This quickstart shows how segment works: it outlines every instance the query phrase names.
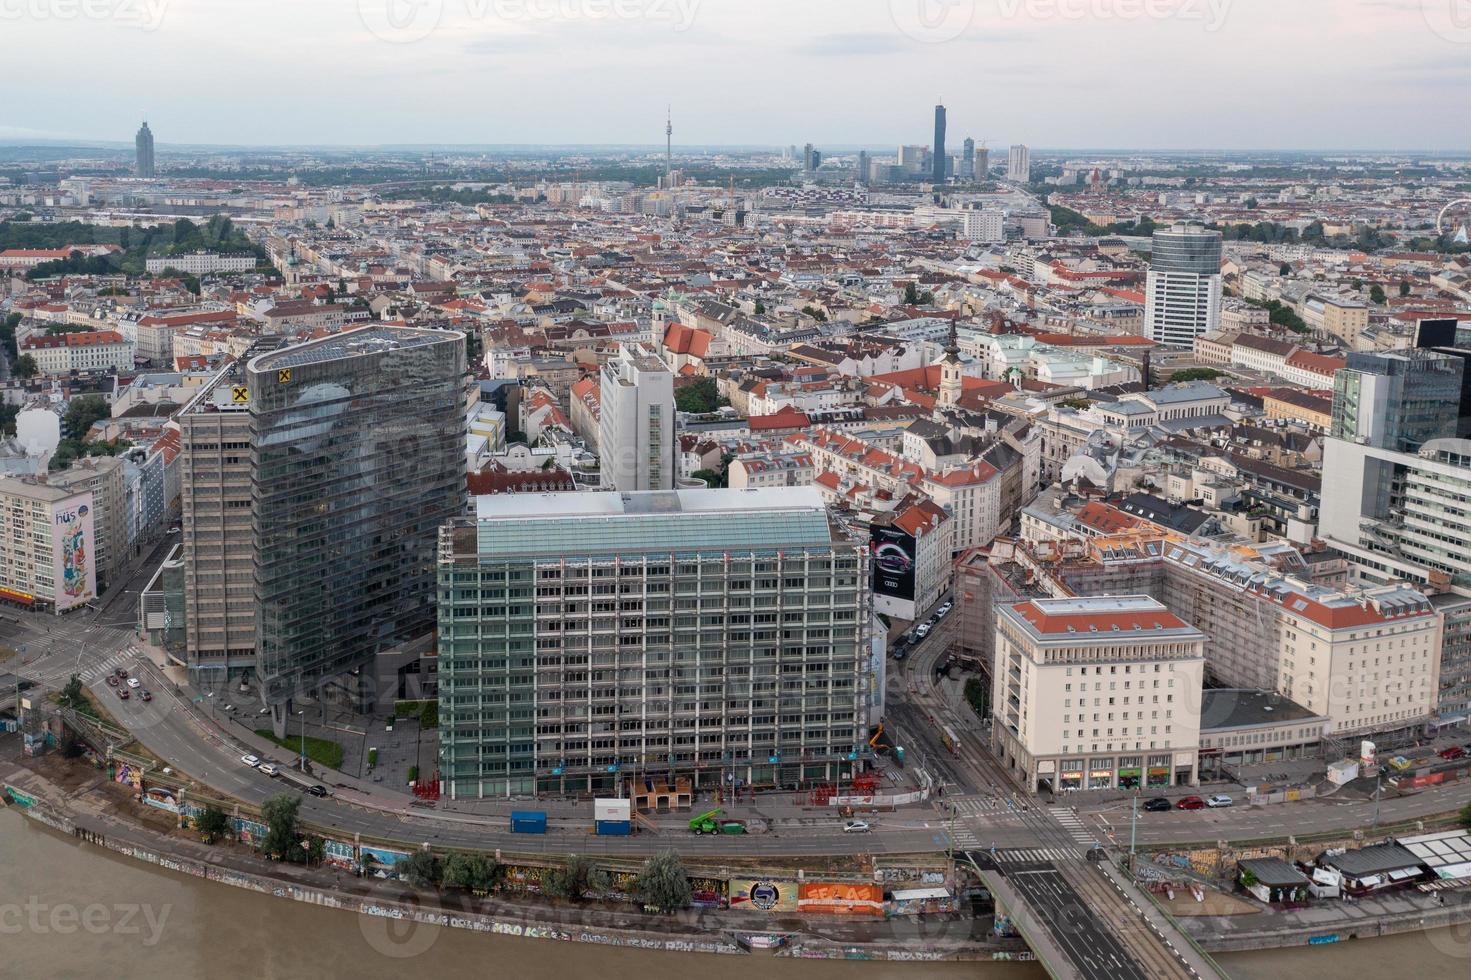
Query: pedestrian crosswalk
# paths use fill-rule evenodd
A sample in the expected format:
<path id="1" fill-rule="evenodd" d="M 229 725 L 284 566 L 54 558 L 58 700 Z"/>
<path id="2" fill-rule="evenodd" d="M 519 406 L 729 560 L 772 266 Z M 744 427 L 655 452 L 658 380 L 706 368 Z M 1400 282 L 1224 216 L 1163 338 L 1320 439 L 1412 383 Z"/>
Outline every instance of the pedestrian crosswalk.
<path id="1" fill-rule="evenodd" d="M 1080 855 L 1075 850 L 1064 848 L 1031 848 L 1021 849 L 1014 848 L 995 851 L 994 858 L 1000 864 L 1037 864 L 1076 860 Z"/>
<path id="2" fill-rule="evenodd" d="M 134 664 L 138 656 L 138 651 L 131 646 L 105 659 L 89 666 L 80 673 L 84 682 L 89 684 L 111 673 L 118 667 L 128 667 Z"/>
<path id="3" fill-rule="evenodd" d="M 952 800 L 960 814 L 970 814 L 975 815 L 998 812 L 1004 812 L 1009 809 L 1008 802 L 1004 798 L 994 797 L 969 797 Z"/>
<path id="4" fill-rule="evenodd" d="M 956 822 L 951 831 L 955 849 L 960 850 L 978 850 L 982 846 L 973 829 L 963 822 Z"/>
<path id="5" fill-rule="evenodd" d="M 1097 839 L 1077 813 L 1069 807 L 1052 807 L 1049 811 L 1053 818 L 1066 829 L 1073 840 L 1086 847 L 1092 847 Z"/>

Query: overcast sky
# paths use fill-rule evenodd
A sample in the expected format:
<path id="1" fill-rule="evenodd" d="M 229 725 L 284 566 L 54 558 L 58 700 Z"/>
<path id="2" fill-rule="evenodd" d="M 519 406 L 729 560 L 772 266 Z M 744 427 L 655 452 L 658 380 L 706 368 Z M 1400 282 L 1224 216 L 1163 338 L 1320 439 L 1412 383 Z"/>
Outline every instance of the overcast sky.
<path id="1" fill-rule="evenodd" d="M 128 139 L 146 115 L 160 143 L 659 143 L 667 102 L 673 102 L 677 144 L 930 143 L 931 107 L 941 96 L 949 107 L 953 144 L 967 136 L 1043 147 L 1471 149 L 1471 0 L 0 0 L 0 42 L 8 91 L 0 107 L 0 138 Z"/>

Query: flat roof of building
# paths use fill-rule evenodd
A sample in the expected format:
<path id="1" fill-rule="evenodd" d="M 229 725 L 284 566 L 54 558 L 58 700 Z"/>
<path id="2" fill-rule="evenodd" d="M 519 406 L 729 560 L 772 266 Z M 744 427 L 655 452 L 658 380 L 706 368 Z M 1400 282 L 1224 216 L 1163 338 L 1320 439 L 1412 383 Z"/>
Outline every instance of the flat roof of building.
<path id="1" fill-rule="evenodd" d="M 715 550 L 774 551 L 786 548 L 830 547 L 839 536 L 816 487 L 746 489 L 686 490 L 624 494 L 613 492 L 496 495 L 477 498 L 478 551 L 482 557 L 509 556 L 677 553 Z"/>
<path id="2" fill-rule="evenodd" d="M 1211 731 L 1255 727 L 1273 724 L 1294 723 L 1326 720 L 1308 709 L 1275 692 L 1232 689 L 1207 689 L 1202 692 L 1201 731 Z"/>
<path id="3" fill-rule="evenodd" d="M 41 502 L 53 503 L 69 499 L 90 492 L 87 488 L 77 489 L 54 486 L 31 478 L 11 477 L 0 479 L 0 495 L 15 496 Z"/>

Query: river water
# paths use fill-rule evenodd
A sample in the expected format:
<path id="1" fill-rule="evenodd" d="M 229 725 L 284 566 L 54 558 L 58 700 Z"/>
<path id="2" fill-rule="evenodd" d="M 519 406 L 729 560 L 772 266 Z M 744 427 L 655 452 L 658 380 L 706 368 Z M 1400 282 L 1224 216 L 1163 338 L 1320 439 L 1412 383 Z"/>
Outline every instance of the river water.
<path id="1" fill-rule="evenodd" d="M 119 980 L 210 977 L 399 980 L 406 976 L 499 976 L 522 980 L 636 976 L 646 980 L 750 980 L 754 967 L 764 980 L 864 980 L 980 977 L 984 980 L 1032 980 L 1046 976 L 1036 965 L 973 963 L 912 964 L 821 961 L 663 953 L 476 934 L 449 929 L 390 935 L 391 922 L 259 895 L 149 867 L 34 826 L 12 811 L 0 811 L 0 977 L 91 978 L 104 975 Z M 1345 975 L 1455 977 L 1471 976 L 1471 937 L 1441 931 L 1354 944 L 1224 957 L 1223 964 L 1234 977 L 1253 980 L 1290 976 L 1295 980 L 1339 979 Z"/>

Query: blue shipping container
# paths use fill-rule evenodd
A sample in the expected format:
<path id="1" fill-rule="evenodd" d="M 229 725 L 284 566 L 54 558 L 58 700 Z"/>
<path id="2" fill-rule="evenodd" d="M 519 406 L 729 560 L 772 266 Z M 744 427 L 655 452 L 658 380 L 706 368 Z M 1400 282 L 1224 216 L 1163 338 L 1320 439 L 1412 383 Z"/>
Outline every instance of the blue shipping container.
<path id="1" fill-rule="evenodd" d="M 627 821 L 596 821 L 596 831 L 598 836 L 631 836 L 631 823 Z"/>
<path id="2" fill-rule="evenodd" d="M 510 820 L 510 829 L 512 833 L 525 834 L 546 834 L 548 824 L 546 812 L 524 811 L 522 812 L 512 812 Z"/>

